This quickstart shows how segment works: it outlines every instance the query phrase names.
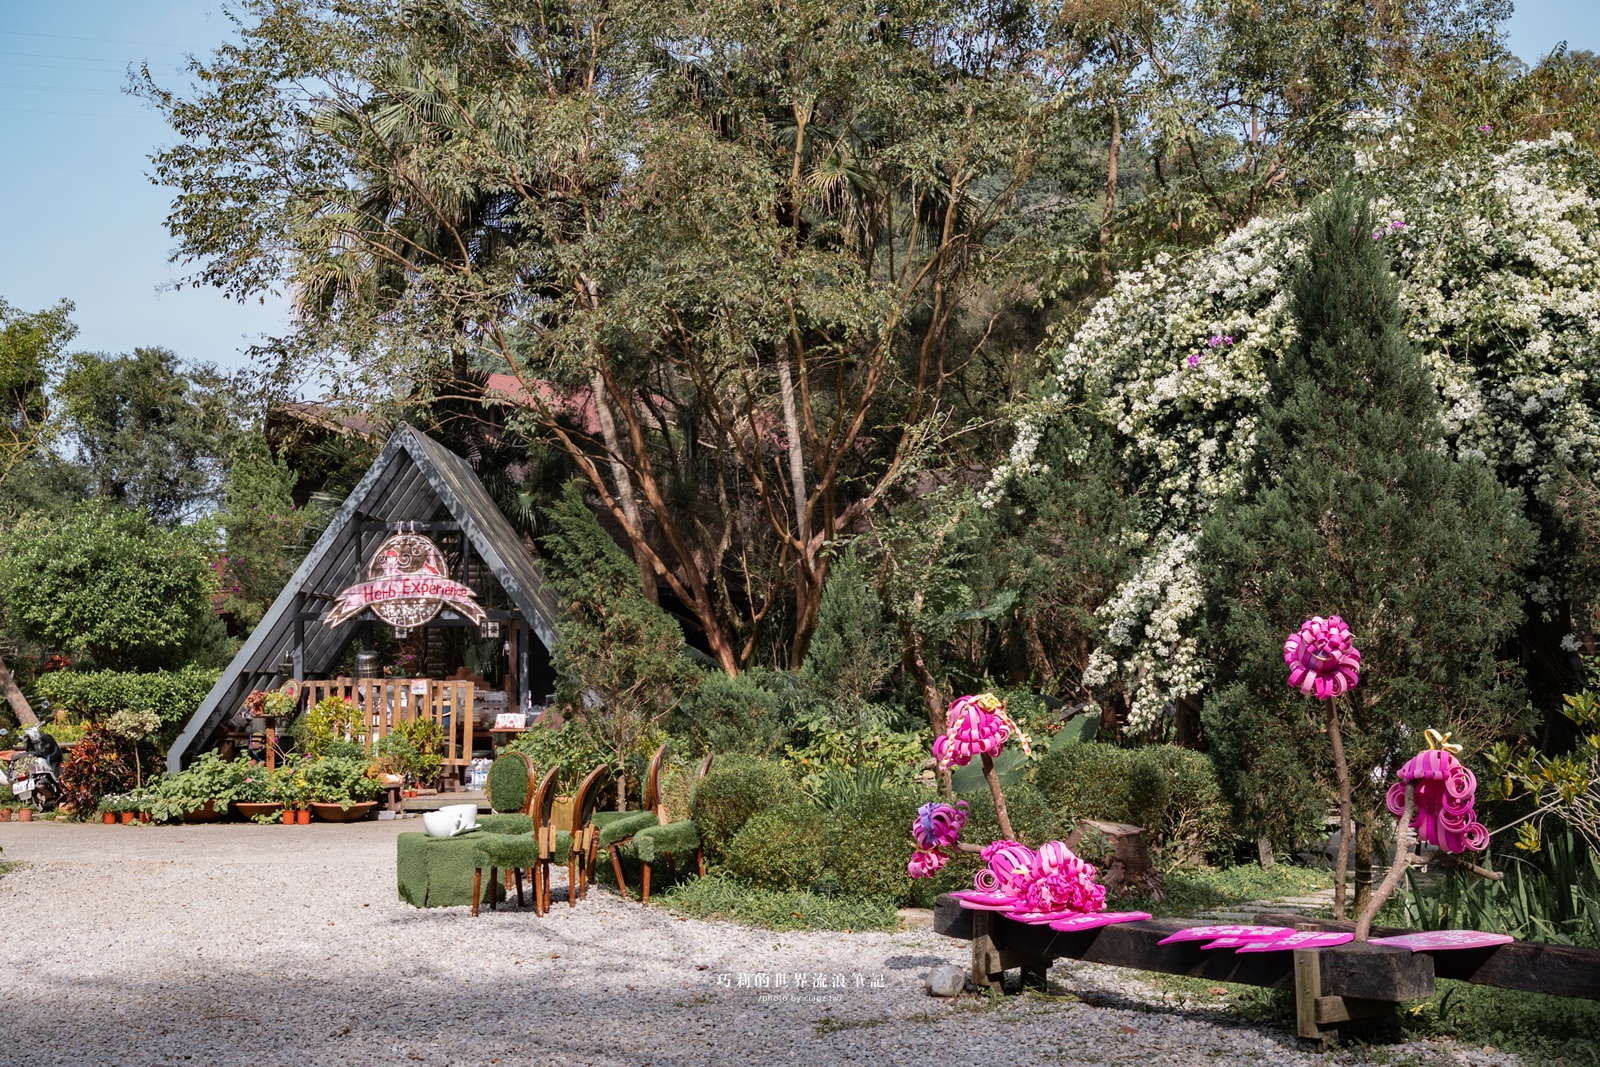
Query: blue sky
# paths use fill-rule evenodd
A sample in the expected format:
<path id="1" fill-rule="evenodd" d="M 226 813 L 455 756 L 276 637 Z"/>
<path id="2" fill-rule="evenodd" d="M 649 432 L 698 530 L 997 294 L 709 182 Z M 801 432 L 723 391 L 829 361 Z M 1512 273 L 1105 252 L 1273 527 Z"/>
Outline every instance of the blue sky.
<path id="1" fill-rule="evenodd" d="M 183 273 L 166 261 L 173 242 L 163 227 L 171 192 L 148 183 L 148 154 L 172 136 L 157 116 L 122 92 L 128 64 L 148 61 L 159 76 L 179 84 L 184 54 L 206 54 L 230 29 L 217 0 L 0 0 L 0 298 L 30 311 L 67 297 L 76 303 L 77 350 L 125 351 L 141 345 L 166 345 L 184 359 L 239 366 L 243 349 L 262 335 L 281 330 L 288 316 L 281 300 L 238 305 L 207 289 L 171 291 L 170 284 Z M 1509 26 L 1512 50 L 1531 63 L 1565 38 L 1572 47 L 1600 51 L 1600 3 L 1520 0 Z"/>

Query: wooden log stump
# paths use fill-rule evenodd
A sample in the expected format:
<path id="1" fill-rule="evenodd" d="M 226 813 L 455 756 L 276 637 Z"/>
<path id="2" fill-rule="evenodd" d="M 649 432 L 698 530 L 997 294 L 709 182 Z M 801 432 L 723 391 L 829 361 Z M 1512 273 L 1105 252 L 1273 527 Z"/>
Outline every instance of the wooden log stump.
<path id="1" fill-rule="evenodd" d="M 1111 896 L 1127 894 L 1146 895 L 1157 901 L 1164 899 L 1164 883 L 1160 873 L 1151 862 L 1143 828 L 1127 824 L 1095 820 L 1081 820 L 1065 843 L 1073 850 L 1096 864 L 1100 869 L 1100 880 Z"/>

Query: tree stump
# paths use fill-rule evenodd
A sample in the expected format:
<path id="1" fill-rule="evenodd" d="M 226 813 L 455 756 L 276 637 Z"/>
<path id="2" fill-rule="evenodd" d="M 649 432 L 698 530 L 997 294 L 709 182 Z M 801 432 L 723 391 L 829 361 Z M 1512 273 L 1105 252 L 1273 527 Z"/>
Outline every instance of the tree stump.
<path id="1" fill-rule="evenodd" d="M 1151 862 L 1143 828 L 1127 824 L 1094 820 L 1081 820 L 1066 842 L 1069 848 L 1090 859 L 1100 868 L 1101 882 L 1112 896 L 1126 894 L 1147 895 L 1158 901 L 1164 898 L 1164 883 L 1161 875 Z"/>

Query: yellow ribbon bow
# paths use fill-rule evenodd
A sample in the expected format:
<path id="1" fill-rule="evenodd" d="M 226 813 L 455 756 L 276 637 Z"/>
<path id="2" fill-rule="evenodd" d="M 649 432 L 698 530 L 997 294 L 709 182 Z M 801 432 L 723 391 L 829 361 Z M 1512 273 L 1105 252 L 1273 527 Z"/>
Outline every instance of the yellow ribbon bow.
<path id="1" fill-rule="evenodd" d="M 1435 729 L 1430 728 L 1425 731 L 1425 738 L 1430 749 L 1447 751 L 1453 754 L 1459 754 L 1463 751 L 1463 747 L 1450 741 L 1451 734 L 1449 732 L 1441 733 Z"/>

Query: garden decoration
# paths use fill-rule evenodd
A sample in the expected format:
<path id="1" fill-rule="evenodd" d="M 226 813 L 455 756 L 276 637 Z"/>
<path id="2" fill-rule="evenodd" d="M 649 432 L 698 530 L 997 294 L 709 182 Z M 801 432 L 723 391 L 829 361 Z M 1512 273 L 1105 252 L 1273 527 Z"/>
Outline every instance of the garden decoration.
<path id="1" fill-rule="evenodd" d="M 919 808 L 910 828 L 915 850 L 906 870 L 912 878 L 932 877 L 957 851 L 979 853 L 986 866 L 975 874 L 974 889 L 953 894 L 966 909 L 1003 912 L 1019 921 L 1042 924 L 1105 911 L 1106 888 L 1094 881 L 1097 870 L 1061 841 L 1048 842 L 1035 851 L 1015 840 L 993 761 L 1014 735 L 1027 754 L 1031 754 L 1031 741 L 1006 712 L 1005 702 L 989 693 L 959 697 L 950 705 L 947 728 L 933 743 L 932 754 L 939 769 L 965 765 L 978 756 L 993 797 L 1002 838 L 983 847 L 959 840 L 968 818 L 965 801 L 928 803 Z M 1125 921 L 1146 915 L 1130 913 Z"/>
<path id="2" fill-rule="evenodd" d="M 1394 861 L 1380 886 L 1374 891 L 1356 923 L 1355 941 L 1367 941 L 1373 918 L 1398 887 L 1403 876 L 1413 864 L 1424 865 L 1435 860 L 1490 880 L 1501 880 L 1502 874 L 1458 858 L 1460 852 L 1486 850 L 1490 835 L 1476 818 L 1473 805 L 1477 778 L 1456 759 L 1462 747 L 1450 742 L 1449 735 L 1430 728 L 1424 733 L 1428 746 L 1401 768 L 1386 798 L 1389 809 L 1397 816 Z M 1438 851 L 1422 856 L 1412 851 L 1418 843 L 1434 845 Z"/>
<path id="3" fill-rule="evenodd" d="M 1346 877 L 1352 833 L 1350 780 L 1340 732 L 1336 698 L 1349 692 L 1359 681 L 1360 651 L 1354 644 L 1351 632 L 1340 616 L 1315 616 L 1304 621 L 1298 631 L 1290 634 L 1284 645 L 1284 658 L 1290 669 L 1288 684 L 1302 693 L 1327 702 L 1327 728 L 1334 759 L 1338 786 L 1340 841 L 1335 861 L 1334 912 L 1336 918 L 1344 918 L 1346 902 Z"/>
<path id="4" fill-rule="evenodd" d="M 1031 740 L 1007 714 L 1005 701 L 989 693 L 958 697 L 950 706 L 946 731 L 933 742 L 932 753 L 938 767 L 943 771 L 952 766 L 966 766 L 975 755 L 981 757 L 984 774 L 995 802 L 997 818 L 1002 836 L 1009 840 L 1014 838 L 999 781 L 994 769 L 993 761 L 1014 733 L 1026 754 L 1031 755 Z"/>

